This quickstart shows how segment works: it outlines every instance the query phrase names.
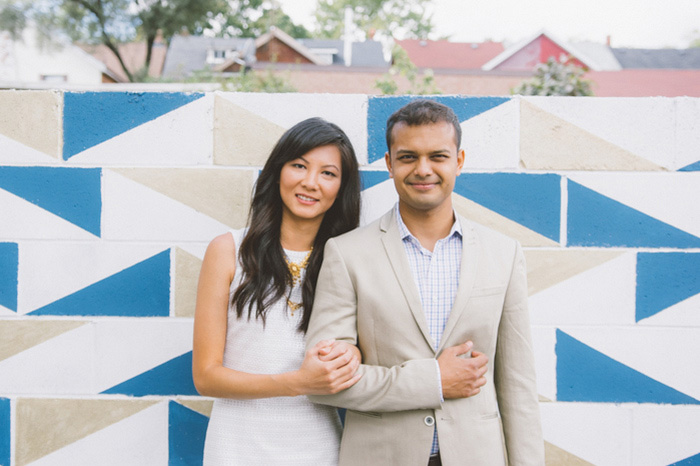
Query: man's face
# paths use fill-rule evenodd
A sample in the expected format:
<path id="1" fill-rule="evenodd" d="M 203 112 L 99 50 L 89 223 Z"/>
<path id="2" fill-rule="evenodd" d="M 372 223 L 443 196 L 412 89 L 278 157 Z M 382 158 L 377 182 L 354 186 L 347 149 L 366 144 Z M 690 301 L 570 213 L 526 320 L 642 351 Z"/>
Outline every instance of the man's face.
<path id="1" fill-rule="evenodd" d="M 423 213 L 434 213 L 443 209 L 452 209 L 451 196 L 456 179 L 462 168 L 464 161 L 464 151 L 456 148 L 454 129 L 450 123 L 442 122 L 424 125 L 411 126 L 399 121 L 393 128 L 391 150 L 385 154 L 385 159 L 390 175 L 393 179 L 399 196 L 401 208 Z"/>

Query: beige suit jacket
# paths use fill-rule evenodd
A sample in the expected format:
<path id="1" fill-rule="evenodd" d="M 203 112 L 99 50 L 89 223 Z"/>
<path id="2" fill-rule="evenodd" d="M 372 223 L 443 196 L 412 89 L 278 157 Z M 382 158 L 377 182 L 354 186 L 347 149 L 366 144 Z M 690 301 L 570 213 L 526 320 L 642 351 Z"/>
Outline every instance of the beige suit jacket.
<path id="1" fill-rule="evenodd" d="M 314 306 L 307 337 L 308 347 L 323 339 L 334 338 L 356 343 L 362 352 L 361 380 L 352 387 L 336 395 L 309 397 L 314 401 L 348 409 L 340 454 L 340 465 L 427 465 L 433 437 L 433 429 L 437 429 L 443 465 L 544 465 L 544 455 L 527 305 L 526 271 L 523 254 L 517 241 L 459 217 L 463 232 L 463 251 L 458 292 L 437 353 L 433 348 L 427 322 L 392 210 L 374 223 L 328 241 L 318 282 Z M 486 385 L 473 397 L 442 401 L 436 359 L 444 348 L 468 341 L 473 341 L 475 350 L 485 353 L 489 359 Z"/>

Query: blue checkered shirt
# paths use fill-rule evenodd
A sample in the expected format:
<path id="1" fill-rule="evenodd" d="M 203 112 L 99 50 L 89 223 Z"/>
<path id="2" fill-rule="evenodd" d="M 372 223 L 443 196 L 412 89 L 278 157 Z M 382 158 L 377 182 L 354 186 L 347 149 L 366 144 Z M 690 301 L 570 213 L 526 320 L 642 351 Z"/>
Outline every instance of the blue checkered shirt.
<path id="1" fill-rule="evenodd" d="M 459 221 L 455 220 L 449 233 L 446 237 L 437 241 L 432 252 L 421 246 L 420 242 L 412 235 L 402 220 L 397 202 L 395 209 L 395 213 L 401 238 L 406 252 L 412 275 L 419 291 L 423 311 L 425 314 L 435 351 L 439 347 L 440 341 L 456 297 L 458 287 L 462 254 L 462 230 Z M 431 454 L 439 452 L 437 430 L 434 436 Z"/>

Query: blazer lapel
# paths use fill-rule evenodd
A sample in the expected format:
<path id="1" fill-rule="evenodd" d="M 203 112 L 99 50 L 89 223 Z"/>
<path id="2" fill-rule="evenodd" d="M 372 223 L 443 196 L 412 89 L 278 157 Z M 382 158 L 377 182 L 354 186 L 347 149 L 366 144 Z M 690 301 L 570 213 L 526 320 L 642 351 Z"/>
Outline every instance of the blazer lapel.
<path id="1" fill-rule="evenodd" d="M 457 322 L 464 311 L 474 285 L 477 276 L 478 264 L 480 252 L 479 241 L 470 222 L 458 215 L 462 228 L 463 237 L 459 284 L 454 303 L 444 330 L 438 352 L 442 350 L 449 338 L 450 333 L 454 330 Z"/>
<path id="2" fill-rule="evenodd" d="M 412 274 L 399 232 L 397 222 L 394 216 L 394 209 L 383 216 L 380 222 L 380 228 L 383 233 L 382 238 L 383 245 L 397 280 L 407 300 L 411 312 L 428 345 L 432 349 L 433 345 L 428 326 L 422 306 L 418 289 Z"/>

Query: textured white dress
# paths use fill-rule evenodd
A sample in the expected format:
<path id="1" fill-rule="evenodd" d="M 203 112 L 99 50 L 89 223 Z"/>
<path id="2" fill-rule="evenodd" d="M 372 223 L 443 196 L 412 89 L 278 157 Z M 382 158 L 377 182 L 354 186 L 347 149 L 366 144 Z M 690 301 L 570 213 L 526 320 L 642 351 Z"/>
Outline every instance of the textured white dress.
<path id="1" fill-rule="evenodd" d="M 306 396 L 278 397 L 249 400 L 215 399 L 207 431 L 204 452 L 204 466 L 233 465 L 337 465 L 341 427 L 336 408 L 311 403 Z M 296 329 L 302 317 L 302 309 L 297 310 L 292 317 L 284 298 L 268 309 L 265 327 L 259 319 L 238 319 L 234 309 L 229 304 L 226 342 L 223 363 L 225 367 L 251 373 L 281 373 L 298 369 L 303 361 L 305 350 L 305 336 Z M 285 251 L 292 262 L 301 263 L 307 252 Z M 299 284 L 292 289 L 291 301 L 301 302 L 301 290 Z M 229 291 L 232 296 L 240 280 L 240 263 Z M 241 244 L 243 230 L 231 231 L 237 247 Z"/>

